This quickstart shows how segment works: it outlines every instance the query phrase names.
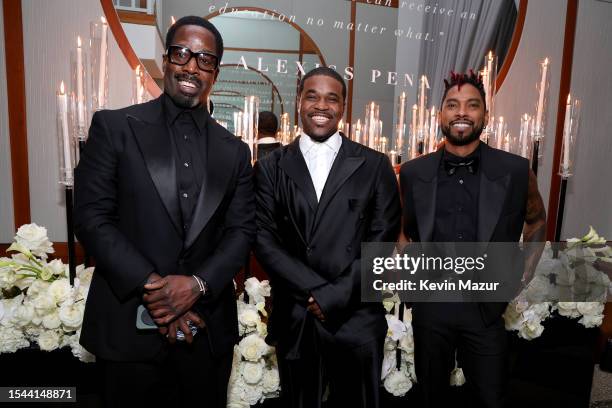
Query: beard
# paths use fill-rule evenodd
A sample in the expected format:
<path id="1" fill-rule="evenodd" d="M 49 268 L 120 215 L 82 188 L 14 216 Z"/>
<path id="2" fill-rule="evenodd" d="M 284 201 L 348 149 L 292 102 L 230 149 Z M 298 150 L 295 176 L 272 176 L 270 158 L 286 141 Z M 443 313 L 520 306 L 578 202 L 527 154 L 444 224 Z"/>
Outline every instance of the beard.
<path id="1" fill-rule="evenodd" d="M 330 130 L 327 134 L 321 135 L 316 135 L 308 134 L 311 138 L 313 140 L 320 143 L 324 142 L 337 132 L 337 127 L 336 129 Z"/>
<path id="2" fill-rule="evenodd" d="M 441 133 L 445 136 L 447 141 L 451 144 L 455 146 L 464 146 L 469 144 L 479 139 L 484 129 L 484 122 L 479 126 L 474 128 L 472 132 L 462 137 L 453 135 L 450 129 L 450 125 L 445 126 L 441 126 Z"/>

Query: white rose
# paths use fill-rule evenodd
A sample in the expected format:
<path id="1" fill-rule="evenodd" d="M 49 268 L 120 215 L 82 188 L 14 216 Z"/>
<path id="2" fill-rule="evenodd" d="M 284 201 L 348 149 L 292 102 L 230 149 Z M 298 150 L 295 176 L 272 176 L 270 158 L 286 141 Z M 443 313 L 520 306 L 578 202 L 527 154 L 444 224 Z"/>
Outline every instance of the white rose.
<path id="1" fill-rule="evenodd" d="M 598 315 L 603 313 L 604 307 L 604 303 L 594 302 L 577 302 L 576 307 L 578 312 L 583 315 Z"/>
<path id="2" fill-rule="evenodd" d="M 394 370 L 387 376 L 384 382 L 384 386 L 386 390 L 395 396 L 404 396 L 412 387 L 412 382 L 409 376 L 404 371 Z"/>
<path id="3" fill-rule="evenodd" d="M 265 370 L 263 376 L 262 383 L 263 391 L 266 393 L 276 393 L 279 389 L 280 383 L 280 379 L 278 369 L 275 367 Z"/>
<path id="4" fill-rule="evenodd" d="M 244 305 L 239 312 L 238 319 L 240 323 L 246 327 L 255 328 L 260 321 L 261 321 L 259 313 L 256 308 L 251 305 Z"/>
<path id="5" fill-rule="evenodd" d="M 245 290 L 249 296 L 251 302 L 256 304 L 257 303 L 265 302 L 265 297 L 270 296 L 271 288 L 268 279 L 260 282 L 256 277 L 251 277 L 245 281 Z"/>
<path id="6" fill-rule="evenodd" d="M 406 325 L 401 321 L 394 316 L 389 314 L 385 315 L 388 327 L 387 336 L 396 341 L 406 334 L 407 330 Z"/>
<path id="7" fill-rule="evenodd" d="M 59 315 L 59 314 L 56 310 L 42 317 L 42 324 L 46 329 L 53 330 L 59 328 L 61 321 Z"/>
<path id="8" fill-rule="evenodd" d="M 262 338 L 256 335 L 249 335 L 241 340 L 239 344 L 239 348 L 242 355 L 246 360 L 256 362 L 264 355 L 269 351 L 269 347 Z"/>
<path id="9" fill-rule="evenodd" d="M 544 328 L 539 321 L 527 321 L 519 330 L 519 336 L 527 340 L 531 340 L 536 338 L 540 336 L 543 332 Z"/>
<path id="10" fill-rule="evenodd" d="M 23 327 L 31 323 L 31 322 L 34 317 L 34 307 L 29 304 L 23 304 L 16 308 L 12 320 L 16 327 Z"/>
<path id="11" fill-rule="evenodd" d="M 578 312 L 576 302 L 558 302 L 557 307 L 559 315 L 571 318 L 575 318 L 580 316 L 580 313 Z"/>
<path id="12" fill-rule="evenodd" d="M 43 316 L 56 309 L 57 307 L 54 297 L 48 293 L 41 293 L 32 300 L 32 304 L 36 311 L 39 316 Z"/>
<path id="13" fill-rule="evenodd" d="M 578 322 L 585 326 L 587 328 L 589 328 L 598 327 L 602 325 L 604 316 L 603 314 L 598 314 L 600 315 L 584 315 Z"/>
<path id="14" fill-rule="evenodd" d="M 63 278 L 53 281 L 49 287 L 48 291 L 50 295 L 54 298 L 56 304 L 60 304 L 67 300 L 70 297 L 72 290 L 68 279 Z"/>
<path id="15" fill-rule="evenodd" d="M 76 357 L 82 362 L 87 363 L 91 362 L 95 362 L 96 360 L 95 356 L 89 352 L 83 347 L 79 343 L 80 333 L 80 329 L 75 335 L 69 336 L 69 344 L 71 348 L 72 354 Z"/>
<path id="16" fill-rule="evenodd" d="M 263 360 L 258 362 L 254 362 L 246 361 L 241 364 L 241 372 L 242 376 L 247 384 L 251 384 L 254 385 L 260 382 L 263 376 L 264 368 Z"/>
<path id="17" fill-rule="evenodd" d="M 38 343 L 41 350 L 46 351 L 50 351 L 54 350 L 58 348 L 60 343 L 60 337 L 59 333 L 55 330 L 48 330 L 41 333 L 38 338 Z"/>
<path id="18" fill-rule="evenodd" d="M 12 327 L 8 327 L 0 326 L 0 353 L 13 353 L 22 348 L 30 346 L 21 329 L 19 329 Z"/>
<path id="19" fill-rule="evenodd" d="M 29 297 L 33 298 L 42 293 L 48 292 L 47 291 L 50 285 L 50 283 L 46 281 L 40 280 L 36 280 L 32 282 L 32 283 L 29 287 L 27 292 Z"/>
<path id="20" fill-rule="evenodd" d="M 12 287 L 18 279 L 17 275 L 14 271 L 14 270 L 8 267 L 2 267 L 4 268 L 0 268 L 0 288 L 4 288 L 7 289 Z"/>
<path id="21" fill-rule="evenodd" d="M 84 310 L 83 302 L 79 302 L 74 304 L 66 304 L 61 306 L 59 310 L 59 319 L 66 329 L 75 329 L 80 328 L 83 320 Z"/>
<path id="22" fill-rule="evenodd" d="M 24 297 L 23 293 L 11 299 L 0 299 L 1 307 L 2 311 L 0 314 L 0 325 L 13 327 L 13 317 L 17 310 L 22 304 Z"/>
<path id="23" fill-rule="evenodd" d="M 33 254 L 46 260 L 47 253 L 53 253 L 54 251 L 52 245 L 47 236 L 47 231 L 45 227 L 41 227 L 33 223 L 23 225 L 19 228 L 15 237 L 15 241 L 19 244 L 30 250 Z"/>
<path id="24" fill-rule="evenodd" d="M 64 265 L 61 260 L 57 259 L 55 259 L 50 262 L 43 266 L 43 267 L 49 271 L 51 275 L 60 276 L 68 276 L 67 269 L 68 265 Z"/>
<path id="25" fill-rule="evenodd" d="M 463 371 L 460 367 L 456 367 L 451 373 L 450 378 L 450 385 L 453 386 L 460 386 L 464 385 L 466 381 L 465 378 Z"/>
<path id="26" fill-rule="evenodd" d="M 232 401 L 243 401 L 251 405 L 255 405 L 263 399 L 263 391 L 261 387 L 257 386 L 253 386 L 245 383 L 243 378 L 239 375 L 237 379 L 233 385 L 231 394 L 237 393 L 237 397 L 232 395 Z"/>

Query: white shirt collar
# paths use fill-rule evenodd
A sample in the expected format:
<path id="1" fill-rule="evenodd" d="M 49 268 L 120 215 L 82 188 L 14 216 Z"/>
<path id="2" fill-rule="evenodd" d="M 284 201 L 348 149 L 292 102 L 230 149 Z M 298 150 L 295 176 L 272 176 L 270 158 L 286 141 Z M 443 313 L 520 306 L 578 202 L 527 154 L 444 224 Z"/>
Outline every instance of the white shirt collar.
<path id="1" fill-rule="evenodd" d="M 323 142 L 316 142 L 309 136 L 302 131 L 299 141 L 299 146 L 301 151 L 303 155 L 307 155 L 310 150 L 316 145 L 325 146 L 332 150 L 334 154 L 337 154 L 341 146 L 342 142 L 342 138 L 339 133 L 337 130 L 335 133 Z"/>
<path id="2" fill-rule="evenodd" d="M 257 144 L 268 144 L 277 143 L 277 142 L 276 138 L 268 136 L 266 137 L 259 138 L 257 141 Z"/>

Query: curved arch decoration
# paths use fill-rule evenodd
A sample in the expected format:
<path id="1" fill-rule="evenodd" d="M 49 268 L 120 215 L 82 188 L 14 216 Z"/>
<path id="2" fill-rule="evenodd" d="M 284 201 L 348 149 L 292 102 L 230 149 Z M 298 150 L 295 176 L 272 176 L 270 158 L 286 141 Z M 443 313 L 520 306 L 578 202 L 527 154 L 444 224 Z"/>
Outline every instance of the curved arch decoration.
<path id="1" fill-rule="evenodd" d="M 507 54 L 497 76 L 495 87 L 497 93 L 501 87 L 509 71 L 518 48 L 522 35 L 525 20 L 527 11 L 528 0 L 520 0 L 516 23 Z"/>
<path id="2" fill-rule="evenodd" d="M 300 34 L 307 38 L 314 47 L 316 52 L 322 63 L 325 67 L 327 65 L 320 49 L 318 46 L 306 31 L 300 26 L 294 22 L 290 21 L 280 20 L 280 13 L 265 8 L 250 6 L 231 6 L 231 12 L 240 11 L 254 11 L 259 12 L 266 13 L 275 17 L 279 19 L 279 22 L 281 22 L 289 24 L 298 31 L 300 32 Z M 219 11 L 214 12 L 209 14 L 203 17 L 209 19 L 222 15 Z M 230 14 L 228 13 L 222 13 L 225 14 Z"/>
<path id="3" fill-rule="evenodd" d="M 272 92 L 278 97 L 282 115 L 284 112 L 284 110 L 282 97 L 276 86 L 273 82 L 269 77 L 259 70 L 255 68 L 248 65 L 239 64 L 235 63 L 228 64 L 224 64 L 220 66 L 221 68 L 228 67 L 247 67 L 247 69 L 255 72 L 261 75 L 266 81 L 268 83 L 272 86 Z M 274 106 L 274 98 L 272 98 L 272 109 Z"/>

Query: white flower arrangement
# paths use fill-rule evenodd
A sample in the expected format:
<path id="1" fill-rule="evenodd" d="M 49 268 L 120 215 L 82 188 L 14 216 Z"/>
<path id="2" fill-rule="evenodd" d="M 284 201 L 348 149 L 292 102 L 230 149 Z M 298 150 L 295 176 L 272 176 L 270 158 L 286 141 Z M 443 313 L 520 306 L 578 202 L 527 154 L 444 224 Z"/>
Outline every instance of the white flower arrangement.
<path id="1" fill-rule="evenodd" d="M 241 339 L 238 345 L 234 346 L 234 354 L 232 370 L 228 386 L 228 408 L 245 408 L 263 401 L 268 398 L 278 397 L 280 392 L 280 379 L 278 369 L 278 365 L 274 348 L 267 345 L 264 339 L 267 334 L 265 299 L 270 296 L 270 286 L 268 280 L 260 281 L 254 277 L 245 280 L 245 290 L 248 295 L 248 304 L 244 300 L 244 293 L 237 299 L 239 332 Z"/>
<path id="2" fill-rule="evenodd" d="M 35 224 L 27 224 L 19 228 L 12 244 L 6 251 L 12 253 L 10 258 L 0 257 L 0 353 L 14 352 L 35 342 L 42 351 L 50 351 L 67 346 L 71 348 L 73 354 L 83 362 L 95 361 L 95 357 L 79 345 L 78 341 L 83 318 L 86 297 L 94 268 L 86 268 L 82 265 L 77 266 L 74 286 L 70 285 L 68 277 L 68 266 L 57 260 L 47 261 L 48 255 L 54 252 L 52 245 L 47 236 L 47 230 Z"/>
<path id="3" fill-rule="evenodd" d="M 588 233 L 581 238 L 572 238 L 567 240 L 567 247 L 554 258 L 550 242 L 546 243 L 545 249 L 539 262 L 533 279 L 520 295 L 509 304 L 504 314 L 506 330 L 516 331 L 520 338 L 531 340 L 541 336 L 544 329 L 542 323 L 554 313 L 568 318 L 575 319 L 586 328 L 598 327 L 603 323 L 603 312 L 608 292 L 612 291 L 612 285 L 607 275 L 595 268 L 594 263 L 599 262 L 612 263 L 612 248 L 606 245 L 606 239 L 598 234 L 591 225 Z M 597 301 L 562 301 L 568 299 L 588 299 Z"/>

